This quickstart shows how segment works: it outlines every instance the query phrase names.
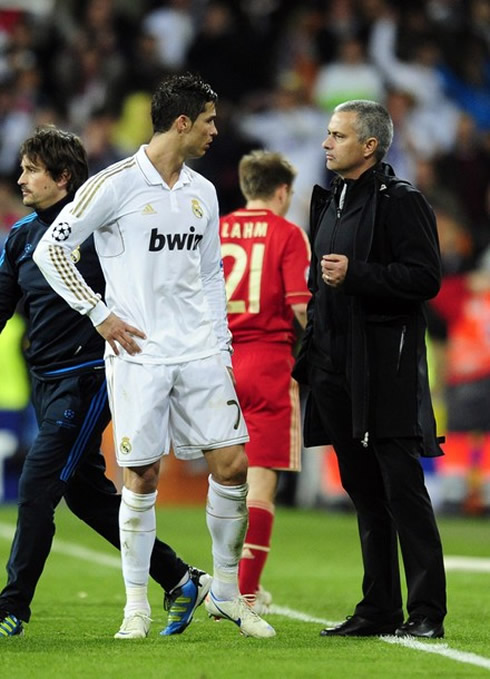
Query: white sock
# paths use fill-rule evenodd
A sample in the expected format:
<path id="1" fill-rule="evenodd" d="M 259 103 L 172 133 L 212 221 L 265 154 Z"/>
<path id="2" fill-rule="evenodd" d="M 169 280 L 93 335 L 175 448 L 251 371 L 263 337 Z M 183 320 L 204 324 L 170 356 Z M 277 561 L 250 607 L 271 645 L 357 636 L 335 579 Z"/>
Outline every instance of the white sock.
<path id="1" fill-rule="evenodd" d="M 216 598 L 224 600 L 234 599 L 239 596 L 238 577 L 238 568 L 248 523 L 248 512 L 246 504 L 248 485 L 244 484 L 237 486 L 225 486 L 214 481 L 210 474 L 206 512 L 207 526 L 212 538 L 213 567 L 214 565 L 212 589 L 213 594 Z"/>
<path id="2" fill-rule="evenodd" d="M 119 517 L 119 525 L 121 549 L 122 572 L 126 590 L 126 605 L 124 610 L 125 616 L 136 610 L 145 611 L 150 615 L 150 607 L 147 596 L 147 588 L 149 576 L 150 560 L 156 534 L 156 525 L 155 504 L 157 492 L 146 494 L 135 493 L 123 486 Z"/>

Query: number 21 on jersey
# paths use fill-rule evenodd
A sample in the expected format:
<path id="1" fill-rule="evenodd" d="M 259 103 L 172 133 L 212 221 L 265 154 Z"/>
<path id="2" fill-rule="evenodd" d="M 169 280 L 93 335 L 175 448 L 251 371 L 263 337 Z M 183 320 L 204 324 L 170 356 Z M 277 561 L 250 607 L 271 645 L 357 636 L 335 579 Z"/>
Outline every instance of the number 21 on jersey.
<path id="1" fill-rule="evenodd" d="M 261 243 L 253 243 L 249 254 L 243 246 L 235 243 L 222 243 L 222 258 L 231 257 L 232 261 L 231 269 L 226 277 L 226 293 L 228 302 L 227 309 L 228 313 L 260 313 L 260 295 L 265 245 Z M 242 298 L 236 298 L 234 294 L 240 294 Z M 246 284 L 248 278 L 248 287 Z"/>

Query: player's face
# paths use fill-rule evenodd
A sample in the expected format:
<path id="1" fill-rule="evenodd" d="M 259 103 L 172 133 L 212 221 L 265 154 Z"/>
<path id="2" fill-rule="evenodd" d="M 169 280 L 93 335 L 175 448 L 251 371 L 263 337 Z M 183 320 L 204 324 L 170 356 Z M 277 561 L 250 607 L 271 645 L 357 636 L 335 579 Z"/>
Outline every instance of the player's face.
<path id="1" fill-rule="evenodd" d="M 216 126 L 216 110 L 214 102 L 207 102 L 205 109 L 197 118 L 190 129 L 187 141 L 187 158 L 199 158 L 205 155 L 211 144 L 218 133 Z"/>
<path id="2" fill-rule="evenodd" d="M 36 210 L 41 209 L 47 209 L 66 195 L 66 191 L 60 186 L 60 182 L 56 182 L 50 175 L 41 161 L 34 162 L 26 156 L 23 156 L 21 163 L 21 174 L 17 182 L 21 189 L 23 202 L 25 206 L 31 207 Z"/>
<path id="3" fill-rule="evenodd" d="M 357 113 L 351 111 L 347 112 L 338 112 L 333 114 L 328 127 L 327 136 L 322 145 L 326 152 L 326 164 L 328 169 L 334 171 L 343 178 L 357 179 L 372 161 L 367 159 L 372 157 L 367 151 L 366 142 L 359 141 L 357 132 L 354 126 L 356 121 Z"/>

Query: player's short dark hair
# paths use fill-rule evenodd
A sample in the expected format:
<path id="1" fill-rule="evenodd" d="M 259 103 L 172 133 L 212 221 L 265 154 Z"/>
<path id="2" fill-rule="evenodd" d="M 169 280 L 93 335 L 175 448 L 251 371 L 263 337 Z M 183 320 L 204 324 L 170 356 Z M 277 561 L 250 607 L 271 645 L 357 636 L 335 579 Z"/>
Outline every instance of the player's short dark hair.
<path id="1" fill-rule="evenodd" d="M 34 134 L 23 142 L 20 148 L 20 157 L 26 157 L 35 163 L 42 163 L 53 180 L 58 181 L 64 172 L 68 172 L 67 193 L 73 193 L 88 179 L 88 165 L 87 154 L 80 138 L 75 134 L 61 130 L 53 125 L 44 125 L 36 128 Z"/>
<path id="2" fill-rule="evenodd" d="M 160 133 L 168 130 L 179 115 L 186 115 L 193 123 L 205 109 L 207 103 L 217 101 L 218 96 L 211 87 L 197 75 L 190 73 L 171 76 L 160 83 L 153 95 L 151 105 L 151 116 L 154 133 Z"/>
<path id="3" fill-rule="evenodd" d="M 281 153 L 263 150 L 254 150 L 240 159 L 239 166 L 239 179 L 241 191 L 247 200 L 262 199 L 269 199 L 278 187 L 284 184 L 291 186 L 296 176 L 296 170 Z"/>

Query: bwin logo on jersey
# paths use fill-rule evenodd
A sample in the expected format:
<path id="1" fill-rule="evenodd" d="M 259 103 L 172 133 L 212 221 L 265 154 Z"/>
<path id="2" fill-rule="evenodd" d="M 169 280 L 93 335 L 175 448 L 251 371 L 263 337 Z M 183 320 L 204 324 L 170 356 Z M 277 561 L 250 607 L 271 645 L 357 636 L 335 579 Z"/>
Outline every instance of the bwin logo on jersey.
<path id="1" fill-rule="evenodd" d="M 195 234 L 195 227 L 191 226 L 188 233 L 160 234 L 156 228 L 152 229 L 150 236 L 149 250 L 152 252 L 160 251 L 167 247 L 168 250 L 195 250 L 202 239 L 202 235 Z"/>

